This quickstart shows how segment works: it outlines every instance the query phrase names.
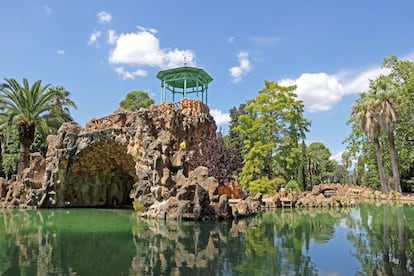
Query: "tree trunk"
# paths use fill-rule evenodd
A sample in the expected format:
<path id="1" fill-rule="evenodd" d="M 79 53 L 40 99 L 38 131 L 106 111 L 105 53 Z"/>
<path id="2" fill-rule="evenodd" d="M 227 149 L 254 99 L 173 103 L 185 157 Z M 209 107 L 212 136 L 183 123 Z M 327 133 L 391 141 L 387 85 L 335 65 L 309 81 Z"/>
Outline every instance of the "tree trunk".
<path id="1" fill-rule="evenodd" d="M 24 169 L 28 168 L 30 164 L 30 147 L 34 139 L 35 127 L 34 125 L 21 123 L 18 127 L 19 141 L 20 145 L 19 150 L 18 173 L 18 178 L 19 180 L 22 175 Z"/>
<path id="2" fill-rule="evenodd" d="M 377 163 L 380 176 L 380 180 L 381 188 L 383 193 L 388 193 L 389 191 L 388 186 L 386 182 L 385 173 L 381 151 L 380 144 L 378 138 L 374 138 L 373 141 L 374 143 L 377 160 Z"/>
<path id="3" fill-rule="evenodd" d="M 21 140 L 20 142 L 19 154 L 18 165 L 18 177 L 20 180 L 20 177 L 25 169 L 29 167 L 30 161 L 30 144 L 24 143 Z"/>
<path id="4" fill-rule="evenodd" d="M 402 191 L 400 182 L 400 178 L 398 166 L 398 162 L 396 150 L 394 140 L 394 135 L 392 131 L 391 131 L 389 132 L 388 133 L 388 137 L 390 148 L 391 161 L 393 178 L 394 182 L 395 191 L 399 192 L 400 194 Z"/>

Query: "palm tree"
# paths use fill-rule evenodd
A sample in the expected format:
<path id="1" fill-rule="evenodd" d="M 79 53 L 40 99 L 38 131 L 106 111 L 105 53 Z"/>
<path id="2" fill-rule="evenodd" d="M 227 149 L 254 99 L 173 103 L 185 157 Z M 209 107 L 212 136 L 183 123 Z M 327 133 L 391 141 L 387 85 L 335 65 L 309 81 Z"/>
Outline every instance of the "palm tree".
<path id="1" fill-rule="evenodd" d="M 23 78 L 23 85 L 20 85 L 16 80 L 12 79 L 5 79 L 5 83 L 0 86 L 0 108 L 1 116 L 6 124 L 17 128 L 19 144 L 18 178 L 24 169 L 29 166 L 30 158 L 30 147 L 34 139 L 36 127 L 43 131 L 44 133 L 48 133 L 48 128 L 52 118 L 56 122 L 63 121 L 68 118 L 68 111 L 65 106 L 74 106 L 73 102 L 66 100 L 68 93 L 64 92 L 60 89 L 49 89 L 51 85 L 42 86 L 41 80 L 36 81 L 31 87 L 27 79 Z"/>
<path id="2" fill-rule="evenodd" d="M 314 186 L 314 175 L 315 177 L 321 174 L 321 165 L 322 161 L 315 151 L 312 152 L 308 152 L 307 157 L 307 166 L 309 177 L 309 181 L 311 188 Z"/>
<path id="3" fill-rule="evenodd" d="M 49 134 L 57 131 L 64 122 L 73 121 L 73 119 L 70 113 L 69 107 L 73 108 L 77 108 L 76 104 L 69 98 L 70 92 L 66 90 L 63 86 L 50 86 L 49 91 L 53 90 L 59 96 L 55 98 L 49 103 L 55 108 L 50 109 L 48 113 L 43 118 L 46 123 L 47 127 L 39 129 L 42 131 L 48 131 L 45 133 L 41 133 L 45 135 L 44 139 Z"/>
<path id="4" fill-rule="evenodd" d="M 395 143 L 394 131 L 397 125 L 397 120 L 396 109 L 392 99 L 393 94 L 395 90 L 388 76 L 380 76 L 374 81 L 370 82 L 370 87 L 374 93 L 376 100 L 376 105 L 379 122 L 382 128 L 387 134 L 390 150 L 390 154 L 393 178 L 394 182 L 394 186 L 396 191 L 401 193 L 402 192 L 401 188 L 399 171 L 398 167 L 398 163 L 396 150 Z"/>
<path id="5" fill-rule="evenodd" d="M 388 193 L 388 186 L 386 182 L 384 165 L 379 141 L 380 131 L 381 130 L 379 122 L 378 117 L 375 113 L 376 111 L 375 106 L 372 100 L 366 93 L 362 93 L 359 98 L 354 104 L 351 109 L 351 115 L 356 121 L 360 123 L 362 129 L 367 137 L 373 141 L 377 160 L 378 169 L 379 171 L 381 188 L 384 193 Z"/>

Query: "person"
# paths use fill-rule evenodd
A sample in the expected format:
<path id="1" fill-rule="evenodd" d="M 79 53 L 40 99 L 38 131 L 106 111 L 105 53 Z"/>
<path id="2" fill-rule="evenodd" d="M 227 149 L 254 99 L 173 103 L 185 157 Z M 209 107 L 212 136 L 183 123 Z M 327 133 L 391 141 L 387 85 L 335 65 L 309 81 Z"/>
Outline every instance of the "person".
<path id="1" fill-rule="evenodd" d="M 284 186 L 285 185 L 281 185 L 279 191 L 279 195 L 280 193 L 281 197 L 285 197 L 286 196 L 286 192 Z"/>

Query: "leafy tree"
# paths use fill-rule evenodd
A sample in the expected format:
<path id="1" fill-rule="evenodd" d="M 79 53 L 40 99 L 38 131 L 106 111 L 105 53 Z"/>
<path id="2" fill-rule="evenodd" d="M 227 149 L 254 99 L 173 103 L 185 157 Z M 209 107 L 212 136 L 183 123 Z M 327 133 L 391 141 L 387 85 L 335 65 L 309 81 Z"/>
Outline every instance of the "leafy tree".
<path id="1" fill-rule="evenodd" d="M 18 173 L 17 172 L 18 157 L 19 147 L 17 131 L 15 128 L 11 128 L 6 126 L 3 130 L 3 142 L 1 155 L 2 157 L 2 162 L 1 166 L 2 168 L 2 172 L 6 177 L 8 179 L 10 175 Z"/>
<path id="2" fill-rule="evenodd" d="M 390 71 L 388 82 L 391 82 L 391 93 L 386 94 L 390 94 L 393 106 L 397 115 L 397 122 L 394 130 L 395 146 L 398 153 L 397 157 L 398 161 L 398 171 L 400 174 L 402 188 L 413 191 L 414 183 L 414 138 L 414 119 L 412 111 L 414 107 L 414 64 L 412 61 L 404 60 L 399 60 L 396 56 L 392 56 L 383 60 L 383 67 L 388 68 Z M 390 147 L 390 154 L 392 154 L 392 150 Z M 394 185 L 396 182 L 394 176 Z"/>
<path id="3" fill-rule="evenodd" d="M 44 117 L 46 121 L 48 127 L 38 129 L 41 131 L 46 129 L 50 132 L 55 132 L 59 129 L 63 122 L 73 121 L 69 108 L 77 108 L 76 104 L 70 98 L 70 92 L 66 90 L 63 86 L 50 86 L 48 91 L 52 91 L 59 96 L 54 98 L 50 103 L 53 107 Z"/>
<path id="4" fill-rule="evenodd" d="M 233 160 L 234 164 L 234 169 L 233 174 L 237 175 L 241 170 L 243 163 L 243 138 L 240 132 L 236 131 L 239 124 L 238 120 L 241 115 L 246 114 L 245 108 L 245 104 L 241 104 L 238 108 L 234 107 L 229 110 L 230 116 L 229 133 L 223 137 L 226 148 L 234 154 Z"/>
<path id="5" fill-rule="evenodd" d="M 275 82 L 265 81 L 265 87 L 260 91 L 258 96 L 253 99 L 248 100 L 244 108 L 245 114 L 240 115 L 238 119 L 238 125 L 235 130 L 240 133 L 243 140 L 243 167 L 239 175 L 239 177 L 244 189 L 250 192 L 257 192 L 259 191 L 267 193 L 274 191 L 279 185 L 297 177 L 297 168 L 299 164 L 300 154 L 298 143 L 305 138 L 305 133 L 310 123 L 303 115 L 303 102 L 296 99 L 297 95 L 294 92 L 296 86 L 284 87 Z"/>
<path id="6" fill-rule="evenodd" d="M 307 149 L 308 158 L 308 162 L 309 178 L 312 185 L 317 184 L 321 182 L 328 182 L 333 180 L 334 165 L 333 161 L 329 159 L 331 155 L 329 150 L 323 143 L 319 142 L 312 142 Z"/>
<path id="7" fill-rule="evenodd" d="M 345 150 L 342 154 L 341 159 L 342 157 L 342 162 L 345 169 L 345 183 L 349 183 L 349 176 L 348 169 L 350 169 L 352 165 L 351 154 L 349 150 Z"/>
<path id="8" fill-rule="evenodd" d="M 340 164 L 334 160 L 329 160 L 332 162 L 333 166 L 333 170 L 332 174 L 333 180 L 335 183 L 348 183 L 348 179 L 349 179 L 346 167 L 344 165 Z"/>
<path id="9" fill-rule="evenodd" d="M 123 100 L 119 103 L 120 107 L 130 111 L 137 111 L 141 108 L 146 108 L 154 104 L 154 100 L 149 97 L 147 92 L 138 90 L 140 91 L 132 91 L 127 94 L 124 100 Z"/>
<path id="10" fill-rule="evenodd" d="M 302 141 L 300 154 L 300 161 L 298 169 L 298 177 L 297 175 L 298 182 L 301 188 L 304 190 L 307 188 L 307 180 L 306 182 L 307 176 L 307 164 L 306 166 L 307 160 L 307 148 L 305 142 L 306 141 Z"/>
<path id="11" fill-rule="evenodd" d="M 23 170 L 29 166 L 30 148 L 35 136 L 36 129 L 40 129 L 43 133 L 49 133 L 49 127 L 48 123 L 52 121 L 57 122 L 62 122 L 68 118 L 68 111 L 66 107 L 71 106 L 71 102 L 67 99 L 68 93 L 62 91 L 62 89 L 50 89 L 50 85 L 42 86 L 41 80 L 36 81 L 31 87 L 28 81 L 24 77 L 22 86 L 14 79 L 10 79 L 5 79 L 5 83 L 0 86 L 0 105 L 2 122 L 9 126 L 13 126 L 17 129 L 19 145 L 20 145 L 19 151 L 18 174 L 20 174 Z"/>
<path id="12" fill-rule="evenodd" d="M 312 187 L 319 182 L 320 182 L 321 178 L 320 176 L 322 169 L 321 170 L 321 165 L 322 159 L 321 161 L 320 156 L 318 156 L 316 151 L 312 151 L 314 152 L 308 152 L 307 157 L 307 168 L 309 179 L 309 183 Z"/>

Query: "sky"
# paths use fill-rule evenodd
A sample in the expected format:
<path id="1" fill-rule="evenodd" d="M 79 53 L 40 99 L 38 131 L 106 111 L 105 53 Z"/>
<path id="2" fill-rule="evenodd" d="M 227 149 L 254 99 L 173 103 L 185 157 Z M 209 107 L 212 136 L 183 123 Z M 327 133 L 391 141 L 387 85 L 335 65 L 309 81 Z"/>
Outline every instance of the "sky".
<path id="1" fill-rule="evenodd" d="M 71 110 L 74 120 L 84 127 L 90 119 L 112 114 L 129 91 L 144 90 L 160 104 L 160 81 L 155 77 L 158 71 L 184 65 L 184 59 L 189 66 L 202 67 L 214 80 L 209 84 L 208 97 L 210 111 L 220 128 L 228 129 L 229 110 L 256 96 L 264 86 L 264 80 L 276 81 L 283 85 L 297 84 L 297 97 L 305 103 L 305 117 L 313 122 L 305 142 L 323 142 L 338 161 L 346 145 L 341 142 L 350 134 L 350 128 L 346 123 L 349 118 L 349 110 L 359 93 L 367 90 L 369 81 L 382 73 L 381 64 L 384 58 L 394 55 L 401 59 L 414 60 L 414 0 L 358 0 L 338 1 L 316 0 L 260 0 L 256 1 L 230 0 L 193 1 L 187 0 L 164 1 L 158 0 L 111 0 L 2 0 L 0 22 L 0 78 L 28 79 L 30 83 L 40 80 L 45 84 L 65 87 L 78 108 Z"/>

